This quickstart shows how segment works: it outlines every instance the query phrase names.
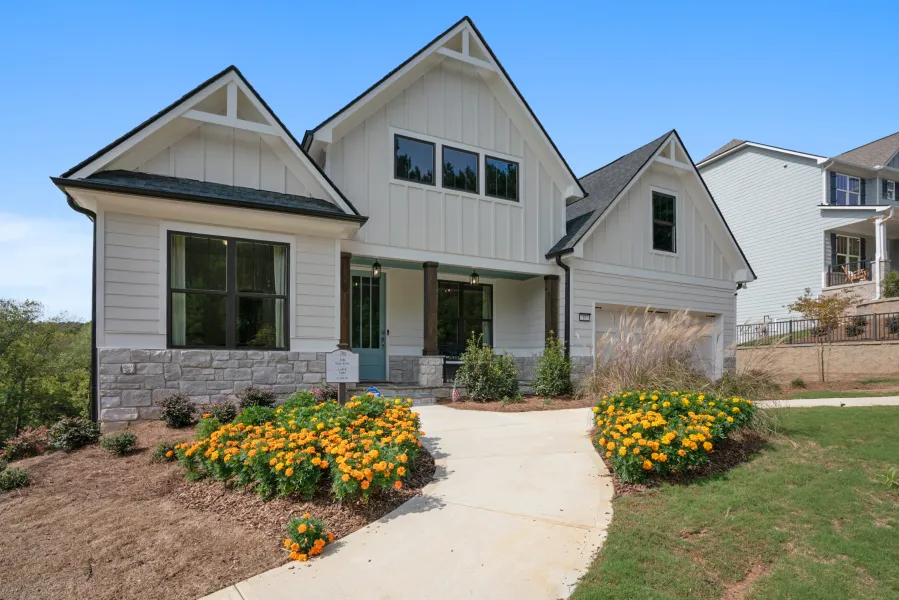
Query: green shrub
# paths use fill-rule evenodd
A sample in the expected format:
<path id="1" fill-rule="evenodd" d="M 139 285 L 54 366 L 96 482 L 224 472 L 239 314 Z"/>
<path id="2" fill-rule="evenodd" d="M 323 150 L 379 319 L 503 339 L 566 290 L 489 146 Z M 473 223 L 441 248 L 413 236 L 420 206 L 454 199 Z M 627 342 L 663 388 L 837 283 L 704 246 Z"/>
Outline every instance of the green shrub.
<path id="1" fill-rule="evenodd" d="M 865 333 L 867 326 L 867 320 L 865 316 L 862 315 L 854 316 L 845 327 L 845 332 L 848 337 L 855 337 Z"/>
<path id="2" fill-rule="evenodd" d="M 479 401 L 492 400 L 498 400 L 507 397 L 514 397 L 518 392 L 518 369 L 513 357 L 503 354 L 496 354 L 490 346 L 481 342 L 481 336 L 472 335 L 467 344 L 466 351 L 461 355 L 462 364 L 459 368 L 456 375 L 456 385 L 465 388 L 469 398 Z"/>
<path id="3" fill-rule="evenodd" d="M 234 423 L 225 425 L 201 440 L 177 445 L 175 450 L 179 463 L 186 468 L 188 479 L 197 479 L 206 476 L 222 481 L 233 480 L 238 487 L 251 488 L 262 497 L 295 495 L 308 498 L 327 485 L 337 499 L 367 499 L 377 491 L 401 488 L 421 447 L 418 415 L 412 411 L 411 401 L 370 396 L 353 397 L 343 406 L 330 402 L 307 406 L 296 400 L 293 407 L 274 409 L 256 406 L 245 409 Z M 262 421 L 248 419 L 248 414 L 269 415 Z"/>
<path id="4" fill-rule="evenodd" d="M 755 406 L 751 401 L 736 397 L 729 398 L 692 393 L 628 391 L 612 396 L 603 396 L 594 408 L 593 422 L 598 432 L 595 439 L 596 446 L 609 462 L 618 478 L 624 482 L 642 482 L 650 474 L 678 473 L 708 462 L 710 454 L 730 433 L 749 423 L 755 412 Z"/>
<path id="5" fill-rule="evenodd" d="M 165 421 L 168 426 L 174 428 L 180 428 L 189 426 L 194 423 L 196 416 L 196 409 L 187 396 L 179 393 L 174 393 L 156 402 L 162 411 L 161 419 Z"/>
<path id="6" fill-rule="evenodd" d="M 806 384 L 802 378 L 798 377 L 791 381 L 790 385 L 795 388 L 799 388 L 804 389 L 807 387 Z"/>
<path id="7" fill-rule="evenodd" d="M 238 395 L 239 407 L 243 409 L 253 406 L 270 407 L 274 407 L 276 396 L 272 390 L 250 386 L 241 391 Z"/>
<path id="8" fill-rule="evenodd" d="M 275 409 L 261 406 L 250 406 L 240 412 L 233 422 L 235 424 L 241 424 L 249 426 L 258 426 L 270 421 L 275 417 Z"/>
<path id="9" fill-rule="evenodd" d="M 118 456 L 123 456 L 129 454 L 135 447 L 137 443 L 137 436 L 132 432 L 127 430 L 105 435 L 100 439 L 100 444 L 101 448 L 109 452 Z"/>
<path id="10" fill-rule="evenodd" d="M 317 398 L 314 394 L 314 392 L 300 391 L 287 398 L 281 407 L 285 411 L 289 411 L 298 408 L 303 409 L 310 408 L 324 401 Z"/>
<path id="11" fill-rule="evenodd" d="M 56 450 L 69 452 L 90 444 L 96 443 L 100 437 L 100 425 L 82 417 L 64 418 L 52 426 L 48 431 L 49 446 Z"/>
<path id="12" fill-rule="evenodd" d="M 7 461 L 1 458 L 0 459 L 0 473 L 1 473 L 6 469 L 8 465 Z"/>
<path id="13" fill-rule="evenodd" d="M 2 453 L 3 460 L 12 461 L 42 454 L 48 449 L 49 445 L 47 428 L 43 427 L 37 428 L 25 427 L 14 437 L 7 440 Z"/>
<path id="14" fill-rule="evenodd" d="M 0 492 L 8 492 L 17 489 L 27 487 L 30 483 L 30 475 L 26 470 L 18 468 L 9 468 L 0 472 Z"/>
<path id="15" fill-rule="evenodd" d="M 220 428 L 222 424 L 218 419 L 212 416 L 203 416 L 196 427 L 195 434 L 196 439 L 202 439 L 209 436 L 213 432 Z"/>
<path id="16" fill-rule="evenodd" d="M 301 517 L 293 519 L 286 525 L 286 536 L 283 543 L 284 548 L 289 552 L 290 560 L 305 561 L 311 557 L 321 553 L 326 544 L 333 542 L 334 536 L 327 528 L 324 522 L 319 519 L 313 518 L 307 513 Z"/>
<path id="17" fill-rule="evenodd" d="M 889 317 L 885 320 L 885 325 L 889 334 L 894 335 L 899 334 L 899 317 L 895 316 Z"/>
<path id="18" fill-rule="evenodd" d="M 338 399 L 338 387 L 327 383 L 319 387 L 312 389 L 311 394 L 320 402 L 324 402 Z"/>
<path id="19" fill-rule="evenodd" d="M 572 388 L 571 381 L 571 361 L 565 357 L 564 344 L 550 331 L 544 351 L 538 360 L 533 387 L 535 394 L 547 397 L 552 397 L 570 394 Z"/>
<path id="20" fill-rule="evenodd" d="M 162 440 L 158 442 L 154 447 L 151 453 L 151 460 L 154 462 L 171 462 L 176 459 L 174 450 L 176 445 L 174 442 Z"/>
<path id="21" fill-rule="evenodd" d="M 232 422 L 239 412 L 237 405 L 233 402 L 229 401 L 222 401 L 207 405 L 203 408 L 204 412 L 204 418 L 207 414 L 216 419 L 221 423 L 228 423 Z"/>
<path id="22" fill-rule="evenodd" d="M 899 297 L 899 272 L 890 269 L 884 276 L 882 282 L 882 296 L 888 298 Z"/>

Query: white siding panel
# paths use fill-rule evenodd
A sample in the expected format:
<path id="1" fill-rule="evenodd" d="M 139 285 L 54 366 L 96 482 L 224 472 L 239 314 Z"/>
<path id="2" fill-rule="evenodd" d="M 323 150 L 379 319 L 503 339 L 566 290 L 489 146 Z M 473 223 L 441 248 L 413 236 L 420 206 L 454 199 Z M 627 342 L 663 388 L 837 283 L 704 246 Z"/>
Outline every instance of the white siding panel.
<path id="1" fill-rule="evenodd" d="M 105 213 L 104 282 L 103 312 L 106 332 L 143 333 L 158 333 L 160 329 L 159 316 L 159 276 L 160 268 L 159 225 L 157 220 L 137 216 Z"/>
<path id="2" fill-rule="evenodd" d="M 304 235 L 297 235 L 295 257 L 296 293 L 295 334 L 297 338 L 306 339 L 334 340 L 336 344 L 338 315 L 337 304 L 336 270 L 338 267 L 334 240 Z"/>

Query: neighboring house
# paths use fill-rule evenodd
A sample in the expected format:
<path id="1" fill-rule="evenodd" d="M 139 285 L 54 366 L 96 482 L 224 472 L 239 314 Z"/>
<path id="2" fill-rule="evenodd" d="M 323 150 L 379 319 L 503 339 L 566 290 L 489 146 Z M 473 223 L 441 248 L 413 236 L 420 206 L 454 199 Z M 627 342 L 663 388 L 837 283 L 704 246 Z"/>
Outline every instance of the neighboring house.
<path id="1" fill-rule="evenodd" d="M 899 218 L 893 218 L 899 185 L 899 132 L 831 158 L 741 140 L 733 140 L 698 163 L 698 167 L 759 276 L 759 281 L 739 291 L 736 317 L 740 324 L 791 318 L 787 306 L 810 288 L 815 295 L 848 288 L 865 300 L 880 298 L 882 276 L 899 263 Z"/>
<path id="2" fill-rule="evenodd" d="M 296 139 L 235 67 L 227 68 L 127 134 L 52 181 L 64 191 L 72 207 L 95 221 L 95 342 L 99 417 L 105 421 L 154 417 L 156 399 L 179 390 L 199 402 L 215 401 L 255 383 L 285 394 L 323 382 L 324 354 L 341 345 L 359 354 L 363 379 L 431 388 L 444 385 L 444 357 L 457 358 L 471 334 L 516 357 L 527 377 L 551 330 L 570 342 L 571 355 L 581 371 L 592 366 L 597 337 L 613 326 L 611 316 L 626 307 L 693 310 L 715 326 L 705 350 L 712 370 L 724 369 L 724 348 L 734 340 L 734 289 L 754 276 L 675 131 L 578 180 L 471 20 L 464 18 L 320 125 Z"/>

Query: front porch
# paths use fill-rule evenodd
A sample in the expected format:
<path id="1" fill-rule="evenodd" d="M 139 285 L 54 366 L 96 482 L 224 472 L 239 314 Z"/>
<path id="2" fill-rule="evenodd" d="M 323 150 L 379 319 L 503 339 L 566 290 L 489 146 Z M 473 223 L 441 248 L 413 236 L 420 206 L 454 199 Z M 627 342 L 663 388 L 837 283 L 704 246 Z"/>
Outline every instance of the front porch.
<path id="1" fill-rule="evenodd" d="M 340 345 L 360 355 L 360 390 L 369 382 L 382 390 L 403 386 L 395 392 L 423 399 L 449 397 L 452 382 L 467 340 L 472 336 L 479 336 L 498 351 L 512 355 L 518 364 L 522 382 L 530 380 L 549 331 L 558 332 L 560 321 L 559 276 L 478 268 L 473 266 L 381 258 L 342 253 L 340 267 Z"/>
<path id="2" fill-rule="evenodd" d="M 893 265 L 899 265 L 899 221 L 893 219 L 891 210 L 865 220 L 840 225 L 825 232 L 824 249 L 824 269 L 822 275 L 822 288 L 825 293 L 834 293 L 843 290 L 849 290 L 863 300 L 878 300 L 882 294 L 882 281 L 886 274 L 894 269 Z"/>

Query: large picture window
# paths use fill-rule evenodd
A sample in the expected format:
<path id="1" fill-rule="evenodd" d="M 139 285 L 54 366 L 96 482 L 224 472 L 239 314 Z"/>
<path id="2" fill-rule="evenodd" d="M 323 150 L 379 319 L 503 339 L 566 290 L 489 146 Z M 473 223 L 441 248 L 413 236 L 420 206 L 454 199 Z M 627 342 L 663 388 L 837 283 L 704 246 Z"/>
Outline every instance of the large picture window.
<path id="1" fill-rule="evenodd" d="M 169 236 L 169 346 L 176 348 L 241 348 L 286 349 L 288 344 L 287 328 L 288 318 L 288 245 L 277 243 L 171 232 Z"/>
<path id="2" fill-rule="evenodd" d="M 478 193 L 478 170 L 479 154 L 473 153 L 443 145 L 443 161 L 444 165 L 443 176 L 443 187 L 455 190 Z"/>
<path id="3" fill-rule="evenodd" d="M 861 255 L 861 238 L 857 237 L 841 235 L 836 235 L 836 247 L 835 251 L 836 261 L 836 265 L 852 265 L 852 269 L 858 268 L 858 263 L 862 260 Z"/>
<path id="4" fill-rule="evenodd" d="M 471 285 L 463 282 L 451 281 L 438 281 L 438 345 L 451 352 L 463 348 L 472 335 L 481 335 L 484 343 L 493 345 L 492 285 Z"/>
<path id="5" fill-rule="evenodd" d="M 653 249 L 658 251 L 676 253 L 676 197 L 658 192 L 652 192 L 652 219 Z"/>
<path id="6" fill-rule="evenodd" d="M 518 201 L 518 163 L 488 156 L 485 159 L 486 168 L 485 179 L 486 195 L 497 198 L 513 201 Z"/>
<path id="7" fill-rule="evenodd" d="M 395 178 L 400 179 L 434 185 L 435 144 L 414 139 L 399 135 L 395 135 Z"/>
<path id="8" fill-rule="evenodd" d="M 841 174 L 835 174 L 835 191 L 834 204 L 841 206 L 855 206 L 860 205 L 861 191 L 861 182 L 859 178 Z"/>

